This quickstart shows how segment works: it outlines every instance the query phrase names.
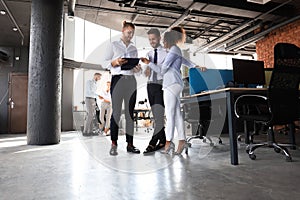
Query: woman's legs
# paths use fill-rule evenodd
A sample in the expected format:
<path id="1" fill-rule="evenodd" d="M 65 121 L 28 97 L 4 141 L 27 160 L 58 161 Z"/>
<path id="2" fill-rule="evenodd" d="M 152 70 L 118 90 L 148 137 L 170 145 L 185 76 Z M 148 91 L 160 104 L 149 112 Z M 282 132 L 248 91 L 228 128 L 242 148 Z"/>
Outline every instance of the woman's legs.
<path id="1" fill-rule="evenodd" d="M 173 139 L 175 127 L 176 127 L 178 133 L 178 137 L 181 141 L 181 139 L 185 139 L 185 135 L 184 131 L 183 120 L 182 115 L 180 109 L 180 95 L 182 90 L 182 86 L 178 84 L 174 84 L 164 89 L 164 95 L 165 109 L 167 122 L 166 125 L 166 139 L 167 141 L 171 141 Z"/>

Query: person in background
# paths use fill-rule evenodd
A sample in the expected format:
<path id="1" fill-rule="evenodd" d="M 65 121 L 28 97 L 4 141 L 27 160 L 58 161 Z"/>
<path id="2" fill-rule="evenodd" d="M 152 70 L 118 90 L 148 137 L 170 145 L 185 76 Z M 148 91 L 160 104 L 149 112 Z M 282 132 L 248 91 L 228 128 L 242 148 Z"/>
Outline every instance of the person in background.
<path id="1" fill-rule="evenodd" d="M 153 115 L 155 124 L 153 135 L 146 149 L 143 153 L 145 154 L 153 152 L 162 148 L 165 146 L 166 139 L 164 127 L 164 108 L 163 93 L 162 86 L 163 78 L 161 74 L 153 70 L 148 66 L 146 70 L 145 69 L 145 74 L 148 78 L 147 88 L 147 92 L 149 101 Z M 150 45 L 153 49 L 147 53 L 147 56 L 151 62 L 160 66 L 163 62 L 168 52 L 161 46 L 160 42 L 161 38 L 160 33 L 158 29 L 154 28 L 155 29 L 151 29 L 147 32 Z"/>
<path id="2" fill-rule="evenodd" d="M 124 102 L 125 115 L 126 123 L 126 132 L 127 152 L 134 153 L 140 153 L 140 150 L 133 145 L 134 123 L 133 119 L 134 109 L 136 102 L 136 95 L 137 83 L 134 74 L 139 73 L 141 69 L 140 65 L 135 66 L 130 70 L 122 70 L 120 65 L 126 64 L 127 60 L 123 58 L 137 58 L 138 56 L 137 48 L 136 48 L 131 40 L 134 36 L 135 28 L 134 24 L 129 22 L 124 21 L 122 28 L 122 35 L 119 41 L 115 41 L 110 44 L 107 49 L 105 56 L 105 60 L 110 62 L 108 66 L 111 72 L 112 77 L 111 80 L 111 88 L 112 110 L 111 125 L 110 124 L 111 133 L 110 131 L 112 143 L 111 148 L 109 153 L 113 156 L 118 155 L 117 148 L 118 133 L 119 129 L 119 124 L 122 108 L 123 100 Z"/>
<path id="3" fill-rule="evenodd" d="M 104 130 L 103 135 L 105 136 L 109 136 L 110 134 L 110 120 L 112 111 L 111 98 L 110 90 L 111 82 L 109 81 L 107 81 L 107 87 L 105 90 L 101 91 L 100 95 L 99 95 L 101 100 L 102 100 L 100 108 L 100 128 L 102 131 L 104 127 Z"/>
<path id="4" fill-rule="evenodd" d="M 185 141 L 186 137 L 184 128 L 184 124 L 182 114 L 180 110 L 180 95 L 183 89 L 183 82 L 180 69 L 182 64 L 186 65 L 190 68 L 196 67 L 201 69 L 201 71 L 205 71 L 207 69 L 204 67 L 200 67 L 192 63 L 184 58 L 180 49 L 177 44 L 185 42 L 185 30 L 177 26 L 176 29 L 165 33 L 164 38 L 164 46 L 168 51 L 167 55 L 161 67 L 157 66 L 155 63 L 151 62 L 146 58 L 141 58 L 142 62 L 149 65 L 150 68 L 163 75 L 163 84 L 165 108 L 166 118 L 166 141 L 165 148 L 161 153 L 167 153 L 171 151 L 174 151 L 175 147 L 174 143 L 172 142 L 174 135 L 175 127 L 178 133 L 178 147 L 175 153 L 177 155 L 181 155 L 182 151 L 188 146 Z"/>
<path id="5" fill-rule="evenodd" d="M 96 84 L 101 78 L 101 74 L 99 73 L 95 73 L 93 79 L 89 80 L 86 81 L 85 90 L 85 95 L 86 113 L 87 111 L 86 119 L 83 132 L 83 136 L 99 135 L 95 133 L 93 133 L 93 123 L 92 123 L 96 113 L 96 99 L 98 96 L 96 93 L 97 88 L 97 84 Z"/>

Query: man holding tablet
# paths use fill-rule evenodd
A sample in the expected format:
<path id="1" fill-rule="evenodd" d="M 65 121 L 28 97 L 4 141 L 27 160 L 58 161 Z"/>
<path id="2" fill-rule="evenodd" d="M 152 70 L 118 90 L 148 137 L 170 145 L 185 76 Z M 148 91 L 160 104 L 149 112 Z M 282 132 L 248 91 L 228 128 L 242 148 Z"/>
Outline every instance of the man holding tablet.
<path id="1" fill-rule="evenodd" d="M 138 59 L 129 59 L 132 58 L 137 58 L 138 54 L 137 49 L 131 41 L 134 35 L 135 27 L 132 23 L 124 21 L 122 29 L 122 35 L 120 40 L 112 42 L 108 48 L 105 55 L 105 60 L 110 62 L 109 67 L 112 75 L 111 84 L 111 89 L 112 109 L 111 126 L 110 124 L 112 145 L 110 151 L 110 155 L 114 156 L 118 154 L 117 149 L 117 144 L 119 128 L 119 123 L 122 110 L 122 105 L 124 100 L 125 117 L 126 121 L 126 132 L 127 152 L 134 153 L 140 153 L 140 150 L 136 148 L 133 144 L 134 124 L 133 117 L 134 109 L 136 102 L 136 95 L 137 83 L 134 74 L 138 72 L 142 69 L 138 64 Z"/>

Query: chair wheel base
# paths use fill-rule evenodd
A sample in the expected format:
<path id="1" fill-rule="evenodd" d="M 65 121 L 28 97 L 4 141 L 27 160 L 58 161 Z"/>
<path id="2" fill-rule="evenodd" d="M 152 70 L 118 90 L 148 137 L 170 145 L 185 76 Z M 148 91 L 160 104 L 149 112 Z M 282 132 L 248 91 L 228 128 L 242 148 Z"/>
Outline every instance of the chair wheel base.
<path id="1" fill-rule="evenodd" d="M 292 158 L 288 156 L 286 156 L 286 161 L 288 162 L 292 162 Z"/>
<path id="2" fill-rule="evenodd" d="M 252 160 L 255 160 L 256 159 L 256 155 L 254 154 L 249 154 L 249 158 Z"/>
<path id="3" fill-rule="evenodd" d="M 282 150 L 278 148 L 274 148 L 274 150 L 276 153 L 280 153 L 281 151 Z"/>

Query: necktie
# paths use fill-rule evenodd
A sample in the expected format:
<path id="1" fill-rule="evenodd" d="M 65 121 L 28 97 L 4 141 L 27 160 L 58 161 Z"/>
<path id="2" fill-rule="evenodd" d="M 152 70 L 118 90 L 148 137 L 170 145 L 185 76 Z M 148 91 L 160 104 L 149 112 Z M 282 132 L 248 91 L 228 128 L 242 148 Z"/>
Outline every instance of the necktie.
<path id="1" fill-rule="evenodd" d="M 154 64 L 157 64 L 157 49 L 154 49 L 154 59 L 153 60 Z M 153 82 L 156 82 L 157 80 L 157 73 L 156 72 L 152 70 L 153 72 L 153 77 L 152 75 Z"/>

